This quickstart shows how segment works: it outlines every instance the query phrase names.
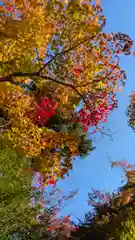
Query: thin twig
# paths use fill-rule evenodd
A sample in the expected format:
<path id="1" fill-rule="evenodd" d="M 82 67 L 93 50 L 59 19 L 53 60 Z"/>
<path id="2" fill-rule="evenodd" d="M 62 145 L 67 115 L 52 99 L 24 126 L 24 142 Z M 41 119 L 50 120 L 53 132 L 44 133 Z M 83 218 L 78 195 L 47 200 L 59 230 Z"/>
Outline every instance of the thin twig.
<path id="1" fill-rule="evenodd" d="M 113 138 L 113 135 L 117 134 L 117 132 L 113 133 L 107 133 L 103 131 L 98 127 L 95 128 L 100 132 L 102 136 L 106 135 L 107 136 L 112 140 L 113 140 L 112 136 Z"/>
<path id="2" fill-rule="evenodd" d="M 119 63 L 119 58 L 117 55 L 118 59 L 117 64 L 114 65 L 111 71 L 106 74 L 107 75 L 98 79 L 94 79 L 93 82 L 97 82 L 96 83 L 101 81 L 109 77 L 115 69 Z M 87 83 L 82 85 L 75 85 L 75 87 L 85 87 L 89 85 L 90 83 L 91 85 L 91 81 Z"/>
<path id="3" fill-rule="evenodd" d="M 88 41 L 94 39 L 97 35 L 97 34 L 91 37 L 89 37 L 89 38 L 84 40 L 79 43 L 78 43 L 66 50 L 60 53 L 58 53 L 51 59 L 45 64 L 44 65 L 38 72 L 40 75 L 41 71 L 43 71 L 44 70 L 46 66 L 47 66 L 59 56 L 60 56 L 67 53 L 71 51 L 75 48 Z"/>

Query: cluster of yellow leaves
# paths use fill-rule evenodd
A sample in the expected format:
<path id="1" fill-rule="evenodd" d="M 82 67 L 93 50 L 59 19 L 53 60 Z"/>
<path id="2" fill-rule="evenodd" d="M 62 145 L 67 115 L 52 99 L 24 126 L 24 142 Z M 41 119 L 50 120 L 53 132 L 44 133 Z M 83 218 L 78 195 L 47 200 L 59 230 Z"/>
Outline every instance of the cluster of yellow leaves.
<path id="1" fill-rule="evenodd" d="M 40 128 L 33 123 L 27 116 L 26 113 L 30 110 L 34 109 L 35 104 L 34 97 L 28 94 L 19 86 L 14 86 L 9 83 L 1 83 L 0 86 L 1 91 L 0 92 L 0 108 L 5 109 L 3 110 L 8 110 L 8 116 L 10 120 L 10 127 L 4 133 L 12 143 L 14 148 L 18 146 L 22 147 L 25 152 L 27 156 L 35 156 L 39 158 L 37 162 L 37 170 L 45 174 L 53 170 L 58 176 L 61 174 L 61 169 L 64 168 L 60 165 L 61 159 L 60 152 L 51 152 L 51 150 L 56 149 L 63 149 L 66 145 L 74 156 L 77 150 L 77 139 L 73 136 L 75 135 L 62 132 L 57 132 L 50 130 L 46 128 Z"/>
<path id="2" fill-rule="evenodd" d="M 12 62 L 2 70 L 5 72 L 0 71 L 0 74 L 10 74 L 14 71 L 21 70 L 26 70 L 30 71 L 36 68 L 36 64 L 32 64 L 33 59 L 36 57 L 36 53 L 35 49 L 38 48 L 38 53 L 40 58 L 45 58 L 46 50 L 48 43 L 49 38 L 55 29 L 55 25 L 51 21 L 46 11 L 40 3 L 40 1 L 35 0 L 31 2 L 30 0 L 26 2 L 28 2 L 29 7 L 26 7 L 25 1 L 15 1 L 7 4 L 8 8 L 14 6 L 15 9 L 19 11 L 21 15 L 19 19 L 14 19 L 12 13 L 8 16 L 6 15 L 6 11 L 4 11 L 1 17 L 0 26 L 0 33 L 1 37 L 0 48 L 0 61 L 7 62 L 5 61 Z M 4 4 L 2 8 L 5 8 Z"/>
<path id="3" fill-rule="evenodd" d="M 13 141 L 13 145 L 16 146 L 17 144 L 21 145 L 24 149 L 27 149 L 28 154 L 39 154 L 40 148 L 38 151 L 38 149 L 40 145 L 40 129 L 33 124 L 26 116 L 25 118 L 25 114 L 28 110 L 32 110 L 34 107 L 33 101 L 34 99 L 33 97 L 25 93 L 25 91 L 19 86 L 14 86 L 9 83 L 1 83 L 0 86 L 1 91 L 0 92 L 0 108 L 1 108 L 8 111 L 8 116 L 10 120 L 11 124 L 11 126 L 9 130 L 8 131 L 8 135 L 9 139 Z M 35 143 L 35 148 L 34 146 Z"/>
<path id="4" fill-rule="evenodd" d="M 55 58 L 55 62 L 50 63 L 44 70 L 43 73 L 48 74 L 57 80 L 68 84 L 79 85 L 86 83 L 92 82 L 97 72 L 103 69 L 103 66 L 95 65 L 95 59 L 97 59 L 94 53 L 95 46 L 92 46 L 91 41 L 87 41 L 83 44 L 79 44 L 79 43 L 91 38 L 97 34 L 102 27 L 104 20 L 102 13 L 102 9 L 98 1 L 96 6 L 94 6 L 86 1 L 70 1 L 64 1 L 61 3 L 58 1 L 51 1 L 47 7 L 52 10 L 52 15 L 55 14 L 56 20 L 61 27 L 57 27 L 55 33 L 55 37 L 50 38 L 50 44 L 52 52 L 58 53 L 58 46 L 62 47 L 62 51 L 69 49 L 76 45 L 72 52 L 68 52 Z M 60 104 L 60 112 L 64 112 L 65 116 L 74 111 L 73 102 L 77 106 L 81 98 L 73 89 L 52 82 L 53 87 L 54 87 L 52 95 Z M 77 64 L 85 68 L 82 74 L 78 79 L 73 76 L 72 70 Z M 83 88 L 83 87 L 77 89 L 82 95 L 93 88 L 93 84 L 88 84 L 88 86 Z M 98 51 L 100 51 L 100 47 Z"/>

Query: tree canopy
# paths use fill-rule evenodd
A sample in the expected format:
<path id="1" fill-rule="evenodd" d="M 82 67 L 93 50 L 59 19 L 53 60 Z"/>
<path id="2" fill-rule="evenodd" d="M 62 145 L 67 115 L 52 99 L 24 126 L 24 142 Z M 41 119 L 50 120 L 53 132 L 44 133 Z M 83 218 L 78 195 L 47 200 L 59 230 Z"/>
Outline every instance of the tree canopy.
<path id="1" fill-rule="evenodd" d="M 12 234 L 19 229 L 24 229 L 33 224 L 36 220 L 36 216 L 37 212 L 36 208 L 32 208 L 30 198 L 30 194 L 32 194 L 31 182 L 32 178 L 32 174 L 25 171 L 26 168 L 28 168 L 28 159 L 25 157 L 19 156 L 16 152 L 4 147 L 4 148 L 0 149 L 0 239 L 11 239 Z"/>
<path id="2" fill-rule="evenodd" d="M 124 167 L 126 180 L 126 183 L 116 191 L 112 193 L 105 193 L 98 190 L 93 189 L 88 195 L 88 204 L 93 206 L 93 211 L 88 212 L 85 216 L 85 219 L 79 223 L 79 227 L 77 231 L 72 235 L 76 237 L 83 240 L 88 239 L 92 239 L 111 240 L 115 239 L 120 240 L 130 239 L 134 239 L 135 233 L 135 219 L 134 221 L 135 213 L 135 203 L 134 205 L 135 197 L 135 171 L 134 166 L 128 166 Z"/>
<path id="3" fill-rule="evenodd" d="M 0 126 L 1 147 L 0 152 L 0 194 L 0 213 L 2 217 L 0 223 L 0 234 L 8 239 L 14 233 L 18 233 L 27 239 L 39 236 L 46 237 L 46 227 L 39 235 L 42 225 L 46 226 L 44 215 L 38 225 L 36 217 L 38 210 L 30 205 L 31 195 L 38 193 L 31 190 L 32 177 L 36 171 L 41 175 L 42 189 L 49 184 L 55 186 L 58 179 L 63 178 L 72 168 L 72 161 L 77 157 L 84 157 L 94 149 L 92 139 L 93 134 L 101 131 L 101 125 L 105 123 L 113 110 L 119 106 L 116 97 L 117 90 L 126 84 L 126 74 L 120 65 L 120 55 L 129 55 L 134 41 L 126 34 L 120 32 L 116 33 L 111 32 L 107 34 L 103 30 L 106 21 L 100 1 L 71 0 L 2 0 L 0 4 Z M 103 194 L 95 190 L 89 196 L 89 203 L 95 207 L 95 216 L 89 217 L 92 237 L 101 236 L 101 227 L 106 231 L 106 236 L 111 236 L 109 232 L 105 229 L 109 228 L 112 219 L 119 215 L 122 206 L 130 203 L 134 195 L 133 186 L 126 185 L 125 189 L 121 189 L 121 196 L 111 196 L 107 193 Z M 128 112 L 130 125 L 134 126 L 134 93 L 131 99 L 131 105 Z M 130 182 L 134 181 L 134 170 L 126 173 Z M 69 217 L 61 221 L 67 225 L 72 227 Z M 55 222 L 55 229 L 61 229 L 61 223 Z M 95 201 L 97 194 L 100 201 Z M 128 225 L 128 220 L 122 224 Z M 40 195 L 39 201 L 44 197 Z M 131 217 L 129 221 L 133 222 Z"/>
<path id="4" fill-rule="evenodd" d="M 92 142 L 87 136 L 87 131 L 94 127 L 98 130 L 101 122 L 105 122 L 109 114 L 117 105 L 115 94 L 118 82 L 123 85 L 126 77 L 124 70 L 120 68 L 119 61 L 119 53 L 129 54 L 133 42 L 126 34 L 118 33 L 111 33 L 107 35 L 103 31 L 103 27 L 105 23 L 105 18 L 102 13 L 102 8 L 99 1 L 93 6 L 91 1 L 84 3 L 81 1 L 38 1 L 36 0 L 31 3 L 28 1 L 4 1 L 0 9 L 1 19 L 1 38 L 0 85 L 1 90 L 0 95 L 0 106 L 1 110 L 3 135 L 6 134 L 14 146 L 21 146 L 28 155 L 38 159 L 35 165 L 38 170 L 48 178 L 51 172 L 55 181 L 59 177 L 63 177 L 66 172 L 72 167 L 72 159 L 81 154 L 87 154 L 89 150 L 92 150 Z M 84 107 L 76 112 L 75 109 L 82 99 Z"/>

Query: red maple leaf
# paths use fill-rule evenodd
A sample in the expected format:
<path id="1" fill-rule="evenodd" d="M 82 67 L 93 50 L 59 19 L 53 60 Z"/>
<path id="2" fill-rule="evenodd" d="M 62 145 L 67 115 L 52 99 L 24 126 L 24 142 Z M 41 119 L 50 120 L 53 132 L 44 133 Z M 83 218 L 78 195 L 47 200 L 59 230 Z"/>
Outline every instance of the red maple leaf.
<path id="1" fill-rule="evenodd" d="M 11 12 L 13 11 L 12 7 L 8 6 L 10 7 L 6 7 L 6 11 Z"/>
<path id="2" fill-rule="evenodd" d="M 74 75 L 74 76 L 79 77 L 82 72 L 83 72 L 83 68 L 81 66 L 79 67 L 74 67 L 72 70 L 72 71 Z"/>
<path id="3" fill-rule="evenodd" d="M 36 109 L 33 111 L 29 113 L 27 113 L 27 116 L 31 118 L 35 123 L 36 124 L 40 126 L 42 126 L 47 123 L 50 118 L 54 115 L 56 114 L 55 110 L 57 106 L 57 103 L 53 101 L 46 97 L 41 99 L 40 103 L 38 103 Z"/>
<path id="4" fill-rule="evenodd" d="M 56 181 L 54 179 L 50 179 L 49 181 L 48 179 L 48 183 L 52 185 L 56 185 Z"/>

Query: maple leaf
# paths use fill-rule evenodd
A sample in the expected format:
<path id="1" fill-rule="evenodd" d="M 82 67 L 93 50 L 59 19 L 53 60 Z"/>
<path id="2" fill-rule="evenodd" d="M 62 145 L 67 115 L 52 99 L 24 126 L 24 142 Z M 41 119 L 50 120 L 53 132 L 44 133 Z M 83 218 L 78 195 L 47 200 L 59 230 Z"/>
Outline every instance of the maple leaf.
<path id="1" fill-rule="evenodd" d="M 79 77 L 80 75 L 83 71 L 84 70 L 80 67 L 81 68 L 77 67 L 79 68 L 75 67 L 72 69 L 72 71 L 74 75 L 74 76 Z"/>

